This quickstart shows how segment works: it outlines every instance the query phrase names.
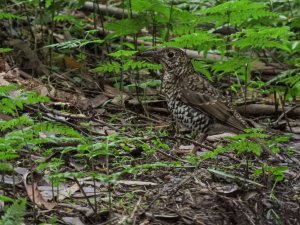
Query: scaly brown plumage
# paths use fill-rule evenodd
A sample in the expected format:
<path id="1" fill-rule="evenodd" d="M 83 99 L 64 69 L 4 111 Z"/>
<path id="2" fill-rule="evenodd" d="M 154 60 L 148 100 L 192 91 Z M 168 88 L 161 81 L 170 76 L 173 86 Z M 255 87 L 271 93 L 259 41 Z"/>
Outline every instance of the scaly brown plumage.
<path id="1" fill-rule="evenodd" d="M 191 61 L 183 50 L 176 48 L 166 47 L 158 50 L 145 52 L 139 55 L 138 57 L 147 58 L 153 61 L 161 63 L 163 67 L 163 81 L 162 90 L 166 97 L 168 108 L 176 120 L 185 126 L 191 129 L 204 134 L 214 134 L 226 131 L 237 133 L 241 132 L 248 127 L 247 123 L 243 120 L 242 116 L 236 111 L 226 97 L 224 96 L 204 78 L 196 73 L 192 65 Z"/>

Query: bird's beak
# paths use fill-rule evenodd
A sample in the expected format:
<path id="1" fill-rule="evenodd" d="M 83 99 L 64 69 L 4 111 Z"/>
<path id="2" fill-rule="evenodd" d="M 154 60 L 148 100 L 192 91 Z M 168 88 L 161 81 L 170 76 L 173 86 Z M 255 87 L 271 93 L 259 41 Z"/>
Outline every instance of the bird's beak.
<path id="1" fill-rule="evenodd" d="M 135 54 L 135 55 L 138 60 L 148 60 L 154 62 L 158 62 L 158 51 L 154 51 L 155 50 L 151 51 L 147 51 L 142 53 L 139 53 Z"/>

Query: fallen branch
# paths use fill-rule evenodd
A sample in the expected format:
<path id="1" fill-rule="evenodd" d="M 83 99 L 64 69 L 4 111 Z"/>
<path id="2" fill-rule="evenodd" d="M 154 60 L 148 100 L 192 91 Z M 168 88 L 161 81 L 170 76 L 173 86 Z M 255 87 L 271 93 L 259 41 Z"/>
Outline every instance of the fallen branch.
<path id="1" fill-rule="evenodd" d="M 273 105 L 257 104 L 251 104 L 244 106 L 246 105 L 238 106 L 237 108 L 238 112 L 242 114 L 242 115 L 259 116 L 267 116 L 274 115 L 275 113 L 275 108 Z M 300 108 L 296 108 L 292 110 L 290 110 L 294 107 L 285 107 L 286 111 L 287 114 L 292 117 L 299 117 L 300 115 Z M 278 109 L 277 113 L 283 113 L 282 109 Z"/>
<path id="2" fill-rule="evenodd" d="M 113 17 L 119 19 L 125 18 L 129 16 L 128 10 L 110 6 L 101 4 L 95 4 L 95 6 L 93 2 L 85 2 L 83 9 L 87 11 L 93 12 L 95 10 L 94 6 L 95 8 L 96 6 L 96 12 L 100 13 L 105 16 L 108 16 Z M 133 15 L 135 15 L 134 13 Z"/>

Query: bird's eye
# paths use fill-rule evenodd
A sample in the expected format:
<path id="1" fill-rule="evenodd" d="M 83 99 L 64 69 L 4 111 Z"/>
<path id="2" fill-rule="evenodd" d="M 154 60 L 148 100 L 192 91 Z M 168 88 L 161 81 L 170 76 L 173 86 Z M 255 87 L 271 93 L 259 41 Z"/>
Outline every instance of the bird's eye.
<path id="1" fill-rule="evenodd" d="M 169 52 L 167 55 L 169 59 L 170 58 L 174 57 L 174 53 L 173 52 Z"/>

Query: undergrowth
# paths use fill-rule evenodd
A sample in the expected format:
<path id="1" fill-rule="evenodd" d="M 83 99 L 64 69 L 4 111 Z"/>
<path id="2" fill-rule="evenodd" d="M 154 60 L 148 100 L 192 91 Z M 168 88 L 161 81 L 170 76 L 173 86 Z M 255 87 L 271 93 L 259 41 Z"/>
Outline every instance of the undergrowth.
<path id="1" fill-rule="evenodd" d="M 225 78 L 229 78 L 231 82 L 228 88 L 231 92 L 242 93 L 246 101 L 249 91 L 261 94 L 269 94 L 273 92 L 279 96 L 283 96 L 283 101 L 291 101 L 300 97 L 299 75 L 300 68 L 299 15 L 300 1 L 254 1 L 246 0 L 224 1 L 181 2 L 162 0 L 125 0 L 118 6 L 129 12 L 120 19 L 105 17 L 92 13 L 87 20 L 66 13 L 72 10 L 78 10 L 83 6 L 85 1 L 33 1 L 1 1 L 0 6 L 0 22 L 8 23 L 10 28 L 24 26 L 24 24 L 33 25 L 35 34 L 30 27 L 33 45 L 44 47 L 36 49 L 39 54 L 46 54 L 47 61 L 52 65 L 54 50 L 64 55 L 73 55 L 82 61 L 99 62 L 97 66 L 93 65 L 89 71 L 95 75 L 104 77 L 113 82 L 117 89 L 129 91 L 145 90 L 160 87 L 161 83 L 160 79 L 154 79 L 141 75 L 144 70 L 159 70 L 161 66 L 142 61 L 135 61 L 133 55 L 138 51 L 142 51 L 149 47 L 156 48 L 167 46 L 192 49 L 203 57 L 192 60 L 195 70 L 217 85 Z M 89 176 L 95 181 L 100 181 L 110 185 L 115 185 L 120 177 L 128 174 L 135 175 L 148 170 L 166 167 L 177 167 L 183 164 L 179 161 L 149 163 L 146 159 L 158 149 L 169 151 L 170 147 L 158 137 L 153 138 L 150 144 L 141 138 L 129 138 L 120 134 L 116 134 L 98 137 L 87 135 L 80 131 L 61 123 L 50 121 L 45 121 L 41 115 L 27 112 L 29 106 L 37 107 L 39 103 L 49 102 L 49 99 L 11 85 L 0 87 L 0 111 L 12 118 L 0 121 L 0 170 L 2 174 L 14 174 L 16 165 L 26 166 L 37 172 L 50 171 L 47 176 L 54 188 L 67 179 L 77 180 Z M 196 166 L 203 160 L 217 160 L 221 154 L 234 154 L 242 161 L 235 166 L 247 167 L 245 177 L 258 183 L 263 182 L 265 177 L 272 177 L 271 194 L 273 198 L 276 185 L 284 179 L 284 171 L 288 168 L 282 166 L 276 167 L 263 163 L 258 169 L 251 164 L 251 160 L 260 158 L 262 154 L 261 145 L 249 140 L 249 136 L 260 138 L 275 153 L 279 152 L 278 143 L 288 141 L 288 137 L 273 137 L 259 130 L 250 130 L 243 134 L 229 139 L 227 144 L 201 156 L 187 156 L 187 163 Z M 12 200 L 6 196 L 0 196 L 0 200 L 11 205 L 6 207 L 0 221 L 1 224 L 21 224 L 26 210 L 26 202 L 15 195 Z M 279 71 L 272 80 L 265 82 L 261 76 L 261 70 L 257 69 L 258 61 L 271 65 Z M 78 161 L 85 162 L 82 171 L 66 171 L 62 169 L 65 163 L 63 155 L 74 157 Z M 27 40 L 28 33 L 10 29 L 5 31 L 12 36 Z M 55 31 L 61 34 L 67 30 L 72 38 L 58 43 L 54 41 L 59 35 L 54 36 Z M 48 160 L 20 160 L 26 154 L 30 156 L 37 152 Z M 131 156 L 131 151 L 137 148 L 143 149 L 143 155 L 136 159 Z M 51 147 L 55 144 L 74 142 L 78 144 L 70 147 Z M 0 53 L 7 54 L 13 50 L 8 46 L 1 46 Z M 105 173 L 95 169 L 100 161 L 106 169 Z M 128 79 L 128 74 L 137 74 L 138 80 Z M 105 60 L 98 55 L 104 48 L 106 53 Z M 234 172 L 234 167 L 225 171 L 221 168 L 224 173 L 230 174 Z M 101 28 L 105 35 L 98 33 Z M 93 27 L 88 22 L 93 21 Z M 210 57 L 212 53 L 216 58 Z M 59 152 L 59 157 L 54 156 Z"/>

